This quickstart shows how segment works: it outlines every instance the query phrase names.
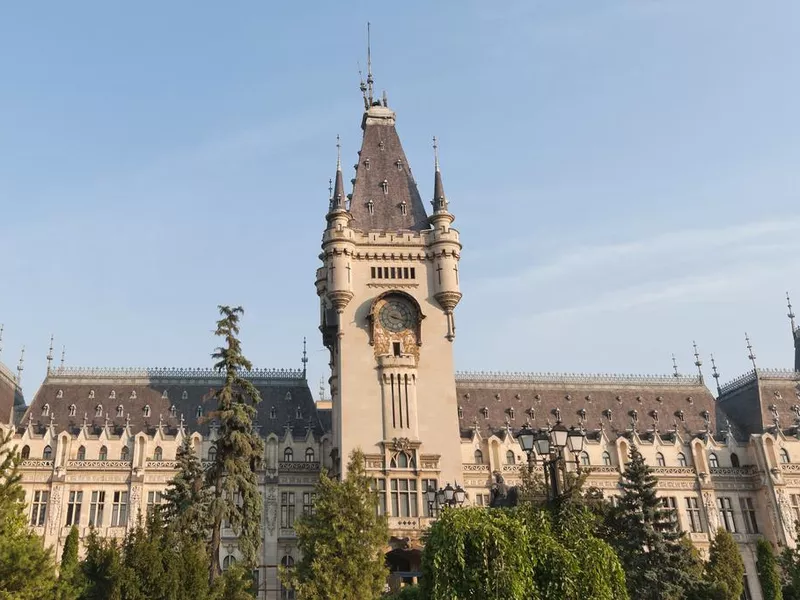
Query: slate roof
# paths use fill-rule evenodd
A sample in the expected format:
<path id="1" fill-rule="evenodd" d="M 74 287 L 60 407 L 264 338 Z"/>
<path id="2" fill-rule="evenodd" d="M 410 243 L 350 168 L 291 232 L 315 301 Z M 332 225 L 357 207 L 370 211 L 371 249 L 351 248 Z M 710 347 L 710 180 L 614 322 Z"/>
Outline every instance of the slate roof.
<path id="1" fill-rule="evenodd" d="M 0 423 L 5 424 L 13 424 L 14 406 L 24 404 L 22 393 L 12 372 L 6 365 L 0 362 Z"/>
<path id="2" fill-rule="evenodd" d="M 468 436 L 476 425 L 483 435 L 501 433 L 509 425 L 514 432 L 527 422 L 535 429 L 553 425 L 559 419 L 567 426 L 583 426 L 587 431 L 603 430 L 612 438 L 629 433 L 634 426 L 639 434 L 657 431 L 662 435 L 680 434 L 687 437 L 716 430 L 717 420 L 714 397 L 699 377 L 592 375 L 457 373 L 456 384 L 462 434 Z"/>
<path id="3" fill-rule="evenodd" d="M 746 434 L 759 433 L 777 426 L 783 430 L 796 427 L 800 422 L 800 372 L 789 370 L 758 369 L 753 370 L 722 386 L 719 398 L 719 406 L 737 427 Z"/>
<path id="4" fill-rule="evenodd" d="M 222 378 L 212 370 L 192 369 L 123 369 L 119 370 L 62 368 L 49 372 L 22 419 L 19 426 L 26 427 L 30 421 L 38 431 L 43 431 L 52 421 L 57 432 L 66 430 L 76 435 L 83 424 L 85 415 L 89 431 L 98 433 L 107 420 L 113 431 L 120 432 L 128 422 L 133 433 L 142 431 L 153 434 L 161 421 L 166 433 L 176 434 L 183 415 L 186 430 L 207 434 L 211 425 L 205 416 L 217 406 L 212 391 L 222 384 Z M 317 436 L 327 431 L 319 417 L 311 392 L 302 372 L 298 370 L 256 370 L 247 375 L 261 393 L 262 400 L 258 407 L 257 424 L 263 437 L 273 432 L 282 437 L 288 425 L 294 436 L 305 436 L 309 426 Z M 71 405 L 75 406 L 74 415 L 70 415 Z M 150 407 L 149 417 L 145 411 L 146 405 Z M 200 406 L 203 414 L 197 414 Z"/>
<path id="5" fill-rule="evenodd" d="M 430 228 L 427 215 L 405 154 L 395 127 L 395 113 L 385 106 L 373 105 L 365 112 L 362 123 L 363 138 L 349 210 L 352 217 L 351 227 L 365 231 L 374 230 L 406 230 L 419 231 Z M 372 200 L 372 212 L 368 206 Z"/>

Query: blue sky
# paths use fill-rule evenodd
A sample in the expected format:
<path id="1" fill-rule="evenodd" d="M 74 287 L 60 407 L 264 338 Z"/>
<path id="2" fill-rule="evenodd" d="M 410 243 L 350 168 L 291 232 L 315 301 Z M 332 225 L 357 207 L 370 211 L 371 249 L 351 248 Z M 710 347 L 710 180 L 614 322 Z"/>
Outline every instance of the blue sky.
<path id="1" fill-rule="evenodd" d="M 361 140 L 357 63 L 364 64 L 364 23 L 372 20 L 375 81 L 398 114 L 398 129 L 424 198 L 432 193 L 431 135 L 438 135 L 446 189 L 464 245 L 461 270 L 464 298 L 457 311 L 456 358 L 458 369 L 669 373 L 674 352 L 682 371 L 692 371 L 691 340 L 696 339 L 705 358 L 713 351 L 726 381 L 749 367 L 743 332 L 750 332 L 760 366 L 789 367 L 793 356 L 783 293 L 793 291 L 800 309 L 800 117 L 800 4 L 793 0 L 549 0 L 305 3 L 150 1 L 131 3 L 77 0 L 73 2 L 5 3 L 0 9 L 0 317 L 5 326 L 3 361 L 14 367 L 23 343 L 27 349 L 23 384 L 31 396 L 43 377 L 50 333 L 67 348 L 67 364 L 88 366 L 207 366 L 217 303 L 243 304 L 245 351 L 258 367 L 299 367 L 303 336 L 308 336 L 312 389 L 326 368 L 313 283 L 338 133 L 342 135 L 345 166 L 353 163 Z"/>

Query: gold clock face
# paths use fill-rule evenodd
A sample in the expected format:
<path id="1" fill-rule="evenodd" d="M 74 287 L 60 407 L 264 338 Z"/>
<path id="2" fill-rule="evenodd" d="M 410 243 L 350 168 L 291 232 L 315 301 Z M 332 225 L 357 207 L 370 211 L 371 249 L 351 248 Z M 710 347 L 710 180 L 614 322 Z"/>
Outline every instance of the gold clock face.
<path id="1" fill-rule="evenodd" d="M 379 319 L 382 326 L 387 330 L 393 332 L 399 332 L 414 327 L 414 310 L 407 301 L 400 299 L 389 299 L 381 308 L 379 312 Z"/>

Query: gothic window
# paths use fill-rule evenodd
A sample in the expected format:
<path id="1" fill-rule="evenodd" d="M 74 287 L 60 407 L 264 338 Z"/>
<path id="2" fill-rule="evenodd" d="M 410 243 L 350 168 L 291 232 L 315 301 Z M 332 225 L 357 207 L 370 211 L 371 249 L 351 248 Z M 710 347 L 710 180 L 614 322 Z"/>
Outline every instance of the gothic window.
<path id="1" fill-rule="evenodd" d="M 51 460 L 52 458 L 52 449 L 50 445 L 48 445 L 44 447 L 43 454 L 43 459 L 46 460 Z"/>
<path id="2" fill-rule="evenodd" d="M 313 448 L 308 447 L 310 448 L 307 448 L 305 454 L 305 458 L 306 462 L 314 462 L 315 458 L 315 453 L 313 449 Z"/>
<path id="3" fill-rule="evenodd" d="M 213 446 L 209 448 L 208 453 L 208 460 L 212 462 L 216 460 L 217 451 L 215 447 Z"/>
<path id="4" fill-rule="evenodd" d="M 163 451 L 161 447 L 156 447 L 156 448 L 154 452 L 154 460 L 159 461 L 163 460 Z"/>
<path id="5" fill-rule="evenodd" d="M 145 418 L 149 418 L 151 410 L 149 405 L 145 405 L 145 406 L 143 409 L 143 414 Z"/>
<path id="6" fill-rule="evenodd" d="M 202 417 L 203 415 L 203 408 L 202 406 L 198 406 L 196 410 L 196 416 L 198 419 Z"/>
<path id="7" fill-rule="evenodd" d="M 185 389 L 182 393 L 182 400 L 188 400 L 188 393 Z"/>
<path id="8" fill-rule="evenodd" d="M 130 394 L 130 398 L 131 400 L 135 400 L 137 397 L 136 391 L 134 389 Z"/>
<path id="9" fill-rule="evenodd" d="M 291 448 L 287 447 L 284 451 L 284 461 L 287 462 L 292 462 L 293 460 L 293 451 Z"/>
<path id="10" fill-rule="evenodd" d="M 99 460 L 107 460 L 108 456 L 108 451 L 106 446 L 102 446 L 100 449 L 99 454 Z"/>
<path id="11" fill-rule="evenodd" d="M 407 214 L 407 203 L 404 201 L 400 203 L 400 208 L 402 216 Z"/>
<path id="12" fill-rule="evenodd" d="M 687 459 L 685 454 L 681 452 L 682 453 L 679 453 L 677 457 L 678 465 L 682 467 L 684 467 L 688 466 Z"/>
<path id="13" fill-rule="evenodd" d="M 232 555 L 227 555 L 223 560 L 223 571 L 226 571 L 236 563 L 236 558 Z"/>
<path id="14" fill-rule="evenodd" d="M 611 466 L 612 464 L 611 456 L 609 452 L 608 451 L 604 451 L 602 455 L 602 461 L 604 466 Z"/>
<path id="15" fill-rule="evenodd" d="M 77 454 L 77 460 L 85 460 L 86 458 L 86 450 L 85 446 L 81 445 L 78 449 Z"/>
<path id="16" fill-rule="evenodd" d="M 589 466 L 590 464 L 590 458 L 588 453 L 584 451 L 580 453 L 580 462 L 582 466 Z"/>
<path id="17" fill-rule="evenodd" d="M 95 390 L 91 389 L 89 393 L 89 399 L 95 399 Z"/>
<path id="18" fill-rule="evenodd" d="M 786 464 L 790 463 L 790 459 L 788 451 L 784 448 L 783 447 L 780 451 L 780 461 L 782 464 Z"/>
<path id="19" fill-rule="evenodd" d="M 656 462 L 657 466 L 661 467 L 665 467 L 666 465 L 664 455 L 660 452 L 659 451 L 656 455 Z"/>
<path id="20" fill-rule="evenodd" d="M 123 405 L 118 405 L 116 409 L 116 416 L 119 417 L 123 417 L 124 415 L 124 409 Z"/>
<path id="21" fill-rule="evenodd" d="M 485 407 L 481 409 L 481 412 L 484 418 L 487 419 L 488 419 L 489 414 L 489 410 L 488 407 Z"/>
<path id="22" fill-rule="evenodd" d="M 711 468 L 718 468 L 719 466 L 719 460 L 716 454 L 714 453 L 710 453 L 709 456 L 709 464 Z"/>
<path id="23" fill-rule="evenodd" d="M 414 468 L 415 466 L 414 458 L 405 452 L 400 452 L 391 460 L 391 468 Z"/>
<path id="24" fill-rule="evenodd" d="M 458 409 L 458 417 L 459 419 L 463 419 L 464 417 L 464 412 L 463 407 L 459 406 Z"/>
<path id="25" fill-rule="evenodd" d="M 21 458 L 24 459 L 28 459 L 30 456 L 30 448 L 28 445 L 24 445 L 22 449 L 21 454 Z"/>
<path id="26" fill-rule="evenodd" d="M 129 460 L 129 456 L 130 454 L 128 446 L 123 446 L 120 453 L 120 459 L 121 461 L 125 461 Z"/>
<path id="27" fill-rule="evenodd" d="M 732 453 L 730 457 L 731 459 L 731 463 L 732 467 L 738 467 L 740 466 L 740 462 L 737 454 L 733 453 Z"/>
<path id="28" fill-rule="evenodd" d="M 296 410 L 296 419 L 302 419 L 303 415 L 302 413 L 302 409 L 299 407 L 297 407 Z"/>
<path id="29" fill-rule="evenodd" d="M 102 416 L 103 412 L 103 408 L 101 404 L 98 404 L 95 409 L 95 416 L 98 417 Z"/>
<path id="30" fill-rule="evenodd" d="M 49 416 L 50 408 L 49 404 L 45 404 L 42 409 L 42 416 L 45 416 L 43 417 Z"/>
<path id="31" fill-rule="evenodd" d="M 510 465 L 514 465 L 515 463 L 515 455 L 513 451 L 512 450 L 508 450 L 506 454 L 506 464 Z"/>
<path id="32" fill-rule="evenodd" d="M 177 410 L 175 405 L 172 405 L 170 408 L 170 416 L 174 418 L 176 415 Z"/>
<path id="33" fill-rule="evenodd" d="M 63 390 L 58 390 L 56 397 L 58 399 L 62 399 L 63 397 Z"/>
<path id="34" fill-rule="evenodd" d="M 474 463 L 477 464 L 484 464 L 483 455 L 482 451 L 480 449 L 476 449 L 474 452 Z"/>
<path id="35" fill-rule="evenodd" d="M 509 408 L 508 411 L 507 410 L 510 419 L 513 420 L 515 419 L 515 413 L 514 408 Z"/>
<path id="36" fill-rule="evenodd" d="M 270 409 L 269 418 L 273 420 L 275 420 L 277 417 L 276 409 L 273 405 Z"/>
<path id="37" fill-rule="evenodd" d="M 367 202 L 367 206 L 369 214 L 372 215 L 374 214 L 374 203 L 371 199 Z"/>
<path id="38" fill-rule="evenodd" d="M 116 399 L 116 394 L 115 390 L 113 390 L 110 392 L 109 399 Z"/>
<path id="39" fill-rule="evenodd" d="M 69 408 L 69 415 L 70 417 L 74 417 L 76 413 L 76 405 L 72 404 Z"/>
<path id="40" fill-rule="evenodd" d="M 388 195 L 388 182 L 385 178 L 380 184 L 384 195 Z"/>

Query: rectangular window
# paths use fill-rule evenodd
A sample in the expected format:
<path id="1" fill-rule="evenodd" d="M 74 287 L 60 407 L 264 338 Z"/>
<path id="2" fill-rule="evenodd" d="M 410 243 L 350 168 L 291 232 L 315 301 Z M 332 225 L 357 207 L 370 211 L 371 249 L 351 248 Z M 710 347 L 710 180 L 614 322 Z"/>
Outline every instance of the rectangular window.
<path id="1" fill-rule="evenodd" d="M 411 279 L 415 279 L 415 268 L 413 267 L 411 267 L 410 270 Z"/>
<path id="2" fill-rule="evenodd" d="M 414 517 L 418 516 L 417 507 L 417 481 L 414 479 L 391 479 L 391 486 L 392 515 L 398 517 Z"/>
<path id="3" fill-rule="evenodd" d="M 66 526 L 79 525 L 83 491 L 69 491 L 66 521 Z"/>
<path id="4" fill-rule="evenodd" d="M 391 267 L 390 270 L 390 277 L 391 279 L 395 279 L 396 277 L 396 271 L 395 267 Z"/>
<path id="5" fill-rule="evenodd" d="M 749 580 L 747 575 L 745 573 L 743 580 L 743 591 L 741 596 L 741 600 L 752 600 L 752 595 L 750 589 Z"/>
<path id="6" fill-rule="evenodd" d="M 311 492 L 303 492 L 303 515 L 311 515 L 314 513 L 314 509 L 315 493 Z"/>
<path id="7" fill-rule="evenodd" d="M 112 518 L 111 527 L 125 527 L 127 524 L 128 492 L 124 491 L 116 491 L 113 493 L 112 514 Z"/>
<path id="8" fill-rule="evenodd" d="M 89 525 L 95 527 L 101 527 L 103 524 L 103 518 L 105 499 L 105 491 L 93 491 L 91 494 L 90 510 L 89 517 Z"/>
<path id="9" fill-rule="evenodd" d="M 670 520 L 674 523 L 678 523 L 677 502 L 677 497 L 662 497 L 661 501 L 664 508 L 670 511 Z"/>
<path id="10" fill-rule="evenodd" d="M 380 516 L 386 514 L 386 479 L 373 479 L 371 486 L 373 490 L 377 492 L 377 497 L 376 514 Z"/>
<path id="11" fill-rule="evenodd" d="M 736 533 L 736 529 L 733 510 L 732 507 L 732 502 L 730 497 L 721 497 L 717 499 L 720 517 L 723 526 L 729 533 Z"/>
<path id="12" fill-rule="evenodd" d="M 152 490 L 148 492 L 147 513 L 152 514 L 156 506 L 162 504 L 163 500 L 163 495 L 161 491 L 152 491 Z"/>
<path id="13" fill-rule="evenodd" d="M 409 268 L 407 267 L 403 267 L 403 277 L 406 279 L 410 278 L 409 277 Z"/>
<path id="14" fill-rule="evenodd" d="M 698 533 L 703 532 L 702 522 L 701 517 L 698 499 L 691 497 L 686 499 L 686 504 L 687 514 L 691 532 Z"/>
<path id="15" fill-rule="evenodd" d="M 373 267 L 371 267 L 371 278 L 375 279 L 376 277 L 376 269 L 373 265 Z"/>
<path id="16" fill-rule="evenodd" d="M 295 520 L 295 492 L 281 492 L 281 528 L 292 528 Z"/>
<path id="17" fill-rule="evenodd" d="M 49 491 L 34 491 L 33 497 L 31 517 L 31 526 L 44 526 L 46 519 L 47 507 L 49 495 Z"/>
<path id="18" fill-rule="evenodd" d="M 421 489 L 423 504 L 423 517 L 432 517 L 431 511 L 431 507 L 428 501 L 427 492 L 429 489 L 433 489 L 434 491 L 438 489 L 436 479 L 422 479 L 421 484 Z"/>
<path id="19" fill-rule="evenodd" d="M 794 517 L 794 522 L 800 521 L 800 494 L 790 494 L 791 509 Z"/>
<path id="20" fill-rule="evenodd" d="M 385 279 L 388 279 L 389 277 L 389 268 L 387 267 L 383 267 L 383 274 Z"/>
<path id="21" fill-rule="evenodd" d="M 739 498 L 746 532 L 749 534 L 758 534 L 759 530 L 757 525 L 756 514 L 752 498 L 747 497 Z"/>

